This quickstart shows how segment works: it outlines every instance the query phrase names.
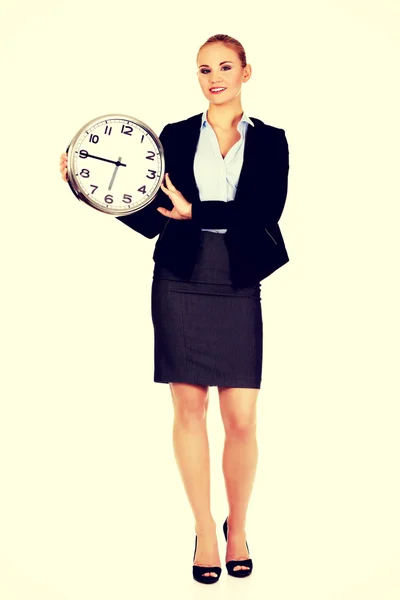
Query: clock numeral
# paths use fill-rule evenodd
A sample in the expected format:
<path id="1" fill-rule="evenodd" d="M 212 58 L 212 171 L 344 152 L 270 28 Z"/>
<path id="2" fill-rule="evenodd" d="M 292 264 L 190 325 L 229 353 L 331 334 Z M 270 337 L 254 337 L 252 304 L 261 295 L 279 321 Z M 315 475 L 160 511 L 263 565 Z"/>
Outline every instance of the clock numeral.
<path id="1" fill-rule="evenodd" d="M 131 203 L 132 201 L 132 196 L 130 195 L 124 194 L 123 198 L 123 202 L 125 202 L 125 199 L 128 199 L 128 202 L 125 203 Z"/>
<path id="2" fill-rule="evenodd" d="M 139 187 L 137 191 L 141 191 L 144 194 L 148 193 L 146 191 L 146 187 L 144 184 L 140 189 Z"/>
<path id="3" fill-rule="evenodd" d="M 90 171 L 87 169 L 82 169 L 80 173 L 81 176 L 85 178 L 88 178 L 90 175 Z"/>
<path id="4" fill-rule="evenodd" d="M 113 196 L 109 194 L 107 195 L 106 195 L 104 199 L 107 204 L 109 204 L 113 203 Z"/>
<path id="5" fill-rule="evenodd" d="M 98 188 L 98 186 L 91 184 L 90 183 L 90 187 L 94 188 L 92 192 L 92 195 Z"/>
<path id="6" fill-rule="evenodd" d="M 156 171 L 154 170 L 148 169 L 148 170 L 152 175 L 151 177 L 148 175 L 145 176 L 150 179 L 155 179 L 156 173 Z"/>
<path id="7" fill-rule="evenodd" d="M 99 139 L 99 136 L 95 134 L 90 134 L 89 141 L 93 143 L 98 143 Z"/>
<path id="8" fill-rule="evenodd" d="M 146 156 L 146 159 L 153 160 L 154 160 L 155 152 L 150 150 L 147 150 L 148 154 L 150 154 L 150 156 Z"/>
<path id="9" fill-rule="evenodd" d="M 121 133 L 123 133 L 131 136 L 133 131 L 133 127 L 129 126 L 130 125 L 123 124 L 121 129 Z"/>
<path id="10" fill-rule="evenodd" d="M 79 152 L 79 156 L 84 159 L 88 157 L 88 151 L 87 151 L 83 149 L 82 148 Z"/>
<path id="11" fill-rule="evenodd" d="M 142 144 L 145 137 L 144 133 L 141 138 L 141 142 Z"/>
<path id="12" fill-rule="evenodd" d="M 105 129 L 104 134 L 106 134 L 110 135 L 112 131 L 112 126 L 110 126 L 106 125 Z"/>

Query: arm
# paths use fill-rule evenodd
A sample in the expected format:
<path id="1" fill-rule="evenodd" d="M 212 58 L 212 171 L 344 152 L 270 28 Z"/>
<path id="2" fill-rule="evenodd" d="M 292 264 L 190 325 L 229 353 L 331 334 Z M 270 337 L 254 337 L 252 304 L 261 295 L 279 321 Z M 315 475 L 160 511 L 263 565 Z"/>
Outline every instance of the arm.
<path id="1" fill-rule="evenodd" d="M 281 129 L 275 143 L 273 158 L 274 158 L 273 165 L 272 174 L 266 183 L 267 201 L 269 196 L 272 201 L 265 204 L 266 208 L 264 216 L 264 223 L 268 223 L 277 224 L 283 212 L 286 201 L 288 189 L 289 159 L 289 149 L 285 131 Z"/>
<path id="2" fill-rule="evenodd" d="M 153 238 L 161 232 L 169 219 L 157 211 L 157 207 L 162 206 L 171 211 L 173 205 L 171 201 L 165 193 L 160 188 L 152 202 L 142 209 L 130 215 L 114 217 L 139 233 L 150 239 Z M 165 172 L 169 172 L 171 155 L 168 146 L 168 134 L 170 125 L 168 123 L 158 136 L 164 149 L 165 167 Z"/>
<path id="3" fill-rule="evenodd" d="M 256 213 L 252 217 L 256 219 L 265 227 L 277 225 L 282 214 L 286 201 L 288 189 L 289 157 L 289 150 L 285 132 L 282 128 L 277 133 L 268 160 L 271 161 L 264 180 L 261 192 L 263 196 L 262 201 L 256 204 Z"/>
<path id="4" fill-rule="evenodd" d="M 203 228 L 215 229 L 226 228 L 230 225 L 234 212 L 234 200 L 229 202 L 221 201 L 202 201 L 192 204 L 192 220 L 198 227 Z"/>

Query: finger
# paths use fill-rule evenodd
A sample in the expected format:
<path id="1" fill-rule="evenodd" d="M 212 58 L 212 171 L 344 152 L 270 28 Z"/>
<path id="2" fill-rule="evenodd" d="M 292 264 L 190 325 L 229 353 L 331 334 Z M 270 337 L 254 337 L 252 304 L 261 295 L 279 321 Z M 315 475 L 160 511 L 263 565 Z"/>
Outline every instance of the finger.
<path id="1" fill-rule="evenodd" d="M 162 181 L 161 184 L 161 188 L 164 190 L 162 191 L 168 192 L 170 191 Z"/>
<path id="2" fill-rule="evenodd" d="M 165 174 L 165 175 L 167 183 L 171 188 L 173 190 L 175 190 L 176 189 L 174 185 L 172 183 L 168 173 Z"/>
<path id="3" fill-rule="evenodd" d="M 168 190 L 163 184 L 162 182 L 161 184 L 161 188 L 164 193 L 169 197 L 170 197 L 169 195 L 172 190 Z M 171 200 L 172 202 L 172 198 L 170 198 Z"/>
<path id="4" fill-rule="evenodd" d="M 162 214 L 167 217 L 171 217 L 172 213 L 172 212 L 162 207 L 158 207 L 157 210 Z"/>

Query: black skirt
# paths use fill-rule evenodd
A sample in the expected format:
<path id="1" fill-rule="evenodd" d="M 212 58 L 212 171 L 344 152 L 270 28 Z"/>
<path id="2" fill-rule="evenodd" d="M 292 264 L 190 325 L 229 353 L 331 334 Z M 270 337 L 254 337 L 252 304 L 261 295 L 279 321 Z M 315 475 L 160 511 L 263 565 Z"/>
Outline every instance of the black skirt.
<path id="1" fill-rule="evenodd" d="M 200 385 L 248 388 L 261 388 L 263 335 L 260 283 L 247 287 L 233 287 L 229 272 L 229 257 L 225 242 L 224 234 L 202 231 L 196 264 L 190 281 L 181 279 L 166 268 L 158 266 L 155 262 L 152 286 L 151 307 L 154 330 L 154 381 L 159 383 L 180 382 Z"/>

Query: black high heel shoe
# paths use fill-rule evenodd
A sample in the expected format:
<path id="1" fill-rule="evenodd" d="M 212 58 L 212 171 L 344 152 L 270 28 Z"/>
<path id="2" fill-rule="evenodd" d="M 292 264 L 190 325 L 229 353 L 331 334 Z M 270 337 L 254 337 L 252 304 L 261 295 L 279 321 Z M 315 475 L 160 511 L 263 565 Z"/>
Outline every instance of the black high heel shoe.
<path id="1" fill-rule="evenodd" d="M 229 575 L 236 577 L 246 577 L 250 575 L 253 568 L 253 564 L 252 559 L 245 559 L 243 560 L 231 560 L 226 563 L 226 567 Z M 228 525 L 227 527 L 228 516 L 223 525 L 223 530 L 225 537 L 227 542 Z M 238 569 L 234 571 L 234 566 L 245 566 L 249 569 Z M 246 540 L 246 546 L 249 554 L 249 548 Z"/>
<path id="2" fill-rule="evenodd" d="M 221 567 L 217 566 L 205 566 L 193 565 L 193 578 L 197 581 L 201 583 L 210 584 L 215 583 L 218 581 L 222 571 Z M 196 554 L 197 544 L 197 536 L 196 534 L 195 543 L 195 547 L 193 559 L 194 560 Z M 205 575 L 205 573 L 216 573 L 217 577 L 215 577 L 212 575 Z"/>

